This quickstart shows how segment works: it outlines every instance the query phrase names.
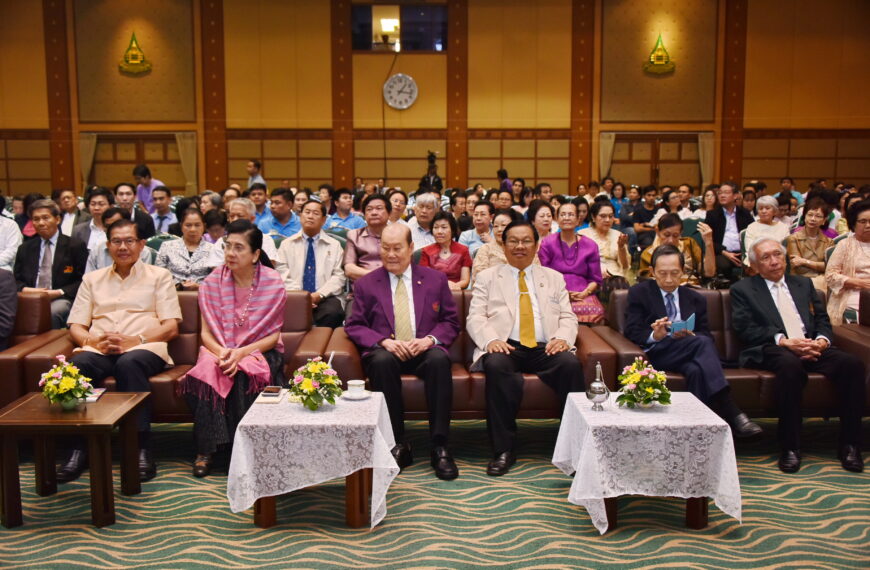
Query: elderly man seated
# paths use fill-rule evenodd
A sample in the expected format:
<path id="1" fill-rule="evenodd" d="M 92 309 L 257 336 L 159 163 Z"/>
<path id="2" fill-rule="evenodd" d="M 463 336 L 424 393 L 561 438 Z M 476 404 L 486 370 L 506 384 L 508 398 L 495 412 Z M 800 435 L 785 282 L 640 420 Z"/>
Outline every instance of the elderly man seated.
<path id="1" fill-rule="evenodd" d="M 172 364 L 166 343 L 178 334 L 178 324 L 182 316 L 171 274 L 165 269 L 142 263 L 138 258 L 145 245 L 132 221 L 123 218 L 107 228 L 108 246 L 114 265 L 85 274 L 68 319 L 72 340 L 77 347 L 71 361 L 98 386 L 109 376 L 115 377 L 120 392 L 151 392 L 150 378 Z M 147 481 L 156 476 L 156 467 L 149 448 L 151 405 L 147 399 L 138 418 L 140 453 L 139 458 L 140 479 Z M 58 470 L 57 478 L 60 483 L 76 479 L 84 469 L 87 459 L 82 441 L 78 441 L 73 447 L 70 457 Z"/>

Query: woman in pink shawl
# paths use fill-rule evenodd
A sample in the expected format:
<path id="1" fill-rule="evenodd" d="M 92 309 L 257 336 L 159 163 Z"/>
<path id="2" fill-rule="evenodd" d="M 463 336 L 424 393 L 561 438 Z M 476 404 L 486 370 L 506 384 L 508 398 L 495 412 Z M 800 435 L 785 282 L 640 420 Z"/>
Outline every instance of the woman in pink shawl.
<path id="1" fill-rule="evenodd" d="M 283 346 L 280 335 L 286 299 L 284 283 L 262 251 L 263 233 L 247 220 L 238 220 L 228 225 L 225 241 L 225 264 L 216 268 L 201 284 L 199 290 L 199 303 L 202 316 L 202 345 L 197 362 L 181 383 L 181 389 L 194 416 L 194 436 L 197 452 L 192 473 L 197 477 L 205 477 L 210 473 L 213 455 L 220 445 L 231 444 L 237 425 L 258 395 L 268 385 L 283 385 Z"/>

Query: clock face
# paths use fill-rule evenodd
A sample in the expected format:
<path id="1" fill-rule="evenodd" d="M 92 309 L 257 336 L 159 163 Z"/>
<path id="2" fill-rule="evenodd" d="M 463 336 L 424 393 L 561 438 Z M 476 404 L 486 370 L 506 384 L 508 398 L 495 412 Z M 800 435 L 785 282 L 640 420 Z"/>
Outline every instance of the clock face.
<path id="1" fill-rule="evenodd" d="M 399 110 L 403 110 L 408 108 L 415 102 L 418 95 L 418 88 L 416 83 L 412 77 L 401 73 L 392 75 L 384 84 L 383 89 L 383 95 L 386 102 L 390 107 Z"/>

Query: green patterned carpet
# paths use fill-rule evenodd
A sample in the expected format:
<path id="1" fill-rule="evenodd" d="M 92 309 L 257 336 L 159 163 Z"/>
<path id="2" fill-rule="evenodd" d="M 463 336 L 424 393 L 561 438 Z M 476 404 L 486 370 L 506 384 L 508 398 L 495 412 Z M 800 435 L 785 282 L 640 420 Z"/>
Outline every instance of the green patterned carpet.
<path id="1" fill-rule="evenodd" d="M 811 421 L 805 427 L 804 468 L 796 475 L 786 476 L 775 468 L 774 423 L 765 421 L 766 438 L 758 443 L 737 446 L 744 503 L 742 526 L 710 505 L 710 525 L 702 531 L 684 529 L 684 501 L 666 498 L 624 498 L 620 501 L 618 529 L 601 537 L 592 526 L 584 510 L 566 501 L 571 480 L 550 464 L 558 421 L 522 421 L 520 460 L 508 476 L 490 479 L 484 471 L 489 454 L 483 421 L 454 421 L 453 436 L 461 477 L 452 483 L 437 480 L 428 466 L 425 425 L 414 421 L 409 430 L 417 462 L 397 478 L 389 491 L 387 519 L 375 529 L 350 529 L 344 526 L 344 486 L 341 480 L 293 493 L 278 500 L 278 526 L 265 530 L 253 526 L 251 512 L 232 514 L 226 501 L 226 465 L 204 481 L 190 476 L 192 449 L 189 425 L 159 425 L 154 436 L 160 468 L 158 478 L 143 485 L 143 494 L 130 498 L 116 493 L 117 524 L 99 530 L 90 525 L 89 477 L 64 485 L 54 497 L 38 497 L 33 490 L 33 467 L 25 450 L 22 474 L 25 525 L 16 529 L 0 529 L 0 567 L 75 568 L 132 568 L 367 567 L 390 568 L 427 567 L 503 567 L 638 568 L 642 567 L 725 568 L 870 568 L 870 474 L 845 473 L 833 458 L 836 422 Z"/>

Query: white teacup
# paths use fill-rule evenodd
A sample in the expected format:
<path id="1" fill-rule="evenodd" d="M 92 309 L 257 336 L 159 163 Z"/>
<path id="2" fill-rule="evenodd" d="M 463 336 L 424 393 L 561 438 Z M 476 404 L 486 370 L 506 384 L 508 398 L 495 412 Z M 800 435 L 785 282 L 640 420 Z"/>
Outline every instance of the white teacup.
<path id="1" fill-rule="evenodd" d="M 365 381 L 360 379 L 347 380 L 347 392 L 354 394 L 362 394 L 365 390 Z"/>

